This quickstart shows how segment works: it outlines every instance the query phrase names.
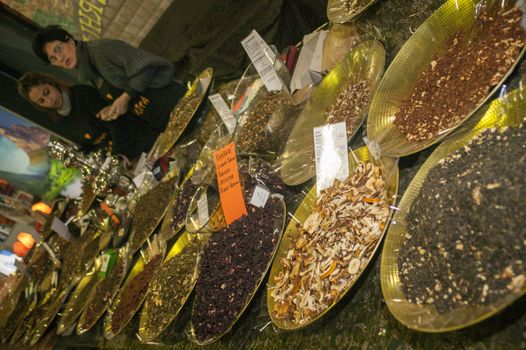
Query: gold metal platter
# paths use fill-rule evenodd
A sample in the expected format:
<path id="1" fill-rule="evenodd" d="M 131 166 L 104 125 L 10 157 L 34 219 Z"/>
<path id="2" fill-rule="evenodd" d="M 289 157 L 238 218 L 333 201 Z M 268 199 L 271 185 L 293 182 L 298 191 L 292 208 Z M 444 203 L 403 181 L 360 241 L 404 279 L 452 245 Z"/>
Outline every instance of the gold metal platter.
<path id="1" fill-rule="evenodd" d="M 141 306 L 147 296 L 146 292 L 141 299 L 130 312 L 127 321 L 122 324 L 120 329 L 115 333 L 112 329 L 112 317 L 114 308 L 119 305 L 121 296 L 123 291 L 126 290 L 131 281 L 144 270 L 145 266 L 145 255 L 141 253 L 141 256 L 136 262 L 132 268 L 129 272 L 125 280 L 113 301 L 111 306 L 108 311 L 104 319 L 104 335 L 106 339 L 111 339 L 123 330 L 131 320 L 135 314 Z M 157 268 L 161 265 L 165 252 L 162 245 L 160 252 L 161 256 L 160 260 L 157 264 Z M 151 258 L 152 258 L 158 255 L 152 255 Z"/>
<path id="2" fill-rule="evenodd" d="M 185 94 L 176 105 L 170 115 L 168 124 L 164 132 L 160 134 L 153 146 L 147 157 L 152 162 L 164 155 L 173 147 L 196 113 L 196 112 L 203 101 L 211 84 L 213 76 L 213 68 L 207 68 L 195 79 Z M 191 102 L 195 107 L 190 109 L 184 107 Z"/>
<path id="3" fill-rule="evenodd" d="M 6 343 L 10 337 L 11 338 L 9 342 L 11 345 L 15 342 L 23 335 L 23 331 L 26 325 L 22 321 L 26 319 L 26 317 L 30 315 L 37 305 L 37 299 L 34 295 L 31 300 L 25 309 L 18 315 L 11 315 L 16 318 L 13 319 L 11 318 L 8 320 L 14 323 L 14 327 L 7 331 L 7 326 L 3 331 L 2 338 L 2 343 Z"/>
<path id="4" fill-rule="evenodd" d="M 469 0 L 448 0 L 427 19 L 416 31 L 404 45 L 391 63 L 377 89 L 370 106 L 367 124 L 367 137 L 380 145 L 382 155 L 394 157 L 400 157 L 420 151 L 436 143 L 469 118 L 493 95 L 512 72 L 524 54 L 526 47 L 521 50 L 515 62 L 498 84 L 491 89 L 483 100 L 454 127 L 443 131 L 433 138 L 418 142 L 409 142 L 394 124 L 395 114 L 399 109 L 402 102 L 412 90 L 423 71 L 429 67 L 435 55 L 443 50 L 445 43 L 454 33 L 471 28 L 474 22 L 477 1 Z"/>
<path id="5" fill-rule="evenodd" d="M 93 300 L 101 297 L 96 294 L 96 285 L 90 294 L 80 317 L 77 324 L 76 331 L 77 335 L 82 335 L 93 327 L 104 313 L 109 306 L 112 301 L 117 293 L 122 282 L 126 276 L 126 272 L 128 268 L 128 263 L 127 252 L 121 248 L 118 253 L 117 261 L 114 267 L 114 269 L 118 262 L 123 262 L 123 271 L 120 280 L 113 286 L 113 290 L 109 299 L 106 306 L 100 310 L 99 314 L 95 315 L 93 322 L 85 327 L 83 327 L 85 323 L 87 308 L 87 306 L 91 304 Z M 98 284 L 102 281 L 99 279 Z"/>
<path id="6" fill-rule="evenodd" d="M 57 334 L 61 334 L 68 330 L 68 328 L 72 326 L 82 312 L 86 304 L 87 298 L 83 299 L 79 299 L 79 296 L 84 293 L 89 293 L 83 295 L 89 296 L 90 291 L 95 287 L 98 279 L 97 272 L 98 268 L 94 268 L 86 274 L 79 282 L 70 296 L 68 301 L 65 305 L 58 321 Z"/>
<path id="7" fill-rule="evenodd" d="M 36 326 L 31 334 L 30 346 L 34 346 L 43 335 L 59 311 L 66 299 L 72 288 L 73 287 L 67 287 L 58 293 L 55 300 L 50 301 L 51 305 L 45 310 L 44 314 L 38 314 L 36 321 Z M 26 332 L 25 339 L 26 339 L 28 334 Z"/>
<path id="8" fill-rule="evenodd" d="M 94 201 L 96 198 L 96 194 L 94 191 L 93 184 L 89 181 L 85 181 L 83 184 L 83 191 L 81 204 L 76 216 L 79 218 L 86 214 L 92 205 Z"/>
<path id="9" fill-rule="evenodd" d="M 330 22 L 335 23 L 345 23 L 350 21 L 359 15 L 377 1 L 375 0 L 329 0 L 327 6 L 327 16 Z"/>
<path id="10" fill-rule="evenodd" d="M 191 288 L 188 289 L 188 292 L 181 302 L 180 307 L 176 310 L 170 310 L 170 317 L 162 328 L 156 329 L 151 329 L 148 323 L 148 316 L 151 312 L 150 299 L 147 298 L 141 313 L 139 328 L 139 337 L 142 342 L 147 342 L 151 341 L 160 335 L 178 316 L 181 310 L 186 303 L 192 292 L 197 281 L 198 273 L 199 257 L 195 262 L 195 266 L 194 275 Z M 191 234 L 187 232 L 184 232 L 173 245 L 167 255 L 163 263 L 163 264 L 172 259 L 177 259 L 180 252 L 193 241 L 197 239 L 198 240 L 206 241 L 209 237 L 209 235 L 201 235 Z"/>
<path id="11" fill-rule="evenodd" d="M 327 123 L 327 117 L 326 113 L 330 106 L 335 103 L 339 94 L 347 85 L 366 80 L 370 90 L 370 100 L 383 74 L 385 63 L 385 49 L 381 43 L 372 39 L 356 46 L 337 64 L 314 90 L 294 126 L 281 156 L 281 177 L 286 185 L 298 185 L 307 181 L 315 175 L 315 161 L 313 128 Z M 365 107 L 361 118 L 365 118 L 368 107 Z M 359 125 L 354 132 L 358 131 Z"/>
<path id="12" fill-rule="evenodd" d="M 404 243 L 407 232 L 407 224 L 406 217 L 413 202 L 420 192 L 428 174 L 438 163 L 442 159 L 452 154 L 457 150 L 466 145 L 477 135 L 486 129 L 494 127 L 517 126 L 526 115 L 526 92 L 517 89 L 506 96 L 493 101 L 489 109 L 486 113 L 479 112 L 476 116 L 483 115 L 479 122 L 469 130 L 458 132 L 446 140 L 436 149 L 422 166 L 413 179 L 398 205 L 399 209 L 392 220 L 397 223 L 390 226 L 383 249 L 381 260 L 381 284 L 383 295 L 389 309 L 396 319 L 409 328 L 425 332 L 445 332 L 460 329 L 480 322 L 501 311 L 526 293 L 526 287 L 518 294 L 509 294 L 491 305 L 483 306 L 472 305 L 461 307 L 440 315 L 433 306 L 419 306 L 408 301 L 402 291 L 398 268 L 398 260 L 399 252 Z"/>
<path id="13" fill-rule="evenodd" d="M 387 224 L 374 249 L 370 254 L 368 262 L 361 270 L 357 276 L 349 285 L 344 288 L 342 292 L 329 307 L 305 323 L 299 324 L 292 322 L 288 322 L 274 317 L 274 300 L 270 292 L 275 288 L 275 277 L 281 272 L 281 259 L 286 257 L 288 252 L 299 233 L 297 227 L 298 221 L 302 226 L 305 221 L 315 209 L 315 204 L 317 196 L 316 185 L 314 185 L 304 199 L 294 214 L 295 219 L 290 222 L 285 232 L 272 266 L 267 286 L 267 302 L 268 312 L 274 324 L 279 328 L 289 330 L 299 329 L 308 326 L 322 317 L 334 307 L 349 292 L 365 270 L 369 264 L 374 258 L 377 250 L 381 243 L 387 229 Z M 395 203 L 398 190 L 399 177 L 398 160 L 393 158 L 383 157 L 380 160 L 383 166 L 387 187 L 387 197 L 391 206 Z M 366 147 L 362 147 L 354 151 L 354 156 L 349 153 L 349 169 L 350 177 L 354 173 L 358 165 L 354 157 L 361 162 L 374 161 L 374 160 Z M 391 213 L 387 221 L 389 223 Z"/>
<path id="14" fill-rule="evenodd" d="M 227 329 L 226 331 L 211 338 L 201 342 L 196 339 L 195 334 L 193 323 L 190 320 L 189 333 L 190 340 L 196 344 L 201 345 L 205 345 L 213 343 L 217 341 L 221 338 L 226 334 L 230 332 L 232 328 L 235 324 L 241 317 L 249 305 L 252 299 L 261 285 L 271 265 L 279 246 L 281 241 L 286 220 L 286 207 L 284 197 L 279 194 L 271 194 L 271 196 L 280 200 L 283 207 L 283 221 L 281 225 L 278 238 L 276 244 L 267 264 L 267 265 L 258 281 L 256 283 L 253 290 L 247 298 L 245 305 L 234 320 Z M 192 319 L 195 312 L 195 303 L 192 309 Z"/>

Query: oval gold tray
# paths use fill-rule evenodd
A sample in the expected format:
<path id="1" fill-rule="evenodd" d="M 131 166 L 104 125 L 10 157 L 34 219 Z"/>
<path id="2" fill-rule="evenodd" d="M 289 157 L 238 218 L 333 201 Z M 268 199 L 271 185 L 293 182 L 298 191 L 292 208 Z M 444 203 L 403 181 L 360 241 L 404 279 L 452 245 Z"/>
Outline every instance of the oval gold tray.
<path id="1" fill-rule="evenodd" d="M 327 16 L 330 22 L 335 23 L 343 23 L 348 22 L 355 18 L 372 5 L 377 1 L 375 0 L 329 0 L 327 6 Z M 346 8 L 346 3 L 352 3 L 355 1 L 362 4 L 348 12 Z"/>
<path id="2" fill-rule="evenodd" d="M 164 132 L 160 134 L 149 153 L 147 157 L 152 163 L 170 150 L 177 141 L 192 119 L 202 102 L 211 84 L 213 76 L 213 68 L 207 68 L 193 81 L 190 87 L 171 112 L 168 124 Z M 197 98 L 195 106 L 192 110 L 185 109 L 184 106 L 193 100 Z"/>
<path id="3" fill-rule="evenodd" d="M 268 312 L 274 324 L 279 328 L 288 330 L 299 329 L 311 324 L 323 316 L 337 304 L 349 291 L 359 279 L 361 275 L 365 270 L 367 266 L 375 256 L 376 251 L 382 242 L 383 236 L 387 230 L 387 225 L 383 232 L 370 256 L 366 266 L 361 271 L 351 284 L 347 286 L 334 302 L 325 310 L 307 322 L 300 324 L 285 321 L 274 317 L 274 300 L 272 297 L 271 292 L 275 286 L 275 278 L 281 270 L 281 259 L 286 257 L 287 253 L 298 234 L 297 223 L 303 224 L 313 211 L 315 206 L 317 192 L 315 184 L 304 199 L 294 214 L 295 219 L 290 222 L 285 232 L 272 266 L 267 286 L 267 302 Z M 398 161 L 397 159 L 382 157 L 380 162 L 384 165 L 387 188 L 387 196 L 390 200 L 390 205 L 395 204 L 398 188 L 399 178 Z M 363 162 L 371 160 L 372 157 L 366 147 L 362 147 L 354 151 L 357 160 Z M 349 153 L 349 172 L 351 177 L 358 165 L 353 156 Z M 386 219 L 389 222 L 390 217 Z"/>
<path id="4" fill-rule="evenodd" d="M 315 175 L 314 143 L 313 128 L 326 124 L 327 120 L 326 112 L 336 100 L 340 92 L 350 83 L 356 83 L 362 80 L 366 80 L 370 88 L 370 100 L 383 74 L 385 62 L 385 49 L 379 41 L 370 40 L 362 43 L 353 48 L 331 71 L 315 89 L 295 123 L 281 157 L 281 176 L 286 185 L 298 185 L 307 181 Z M 366 115 L 367 106 L 363 112 L 363 119 Z"/>
<path id="5" fill-rule="evenodd" d="M 518 125 L 525 116 L 526 104 L 526 92 L 516 90 L 505 97 L 493 101 L 489 109 L 486 113 L 479 112 L 475 118 L 483 116 L 475 126 L 467 130 L 460 130 L 442 143 L 422 166 L 413 179 L 398 205 L 399 209 L 394 216 L 393 220 L 396 224 L 391 225 L 386 237 L 381 259 L 381 284 L 383 295 L 389 309 L 396 319 L 409 328 L 425 332 L 443 332 L 452 331 L 472 325 L 482 321 L 497 313 L 526 293 L 525 287 L 520 294 L 510 294 L 492 305 L 484 306 L 473 305 L 459 308 L 441 315 L 431 306 L 419 306 L 408 301 L 402 291 L 398 270 L 398 261 L 399 251 L 404 243 L 407 230 L 406 216 L 414 200 L 418 195 L 430 170 L 434 168 L 440 160 L 446 157 L 470 142 L 479 133 L 488 128 Z"/>
<path id="6" fill-rule="evenodd" d="M 141 313 L 139 328 L 139 337 L 142 342 L 147 342 L 151 341 L 157 337 L 178 317 L 179 313 L 189 298 L 197 281 L 198 271 L 199 259 L 196 259 L 195 264 L 194 276 L 192 281 L 192 285 L 187 294 L 183 299 L 180 306 L 177 310 L 173 310 L 173 314 L 170 314 L 170 319 L 165 324 L 165 326 L 159 329 L 148 329 L 149 325 L 147 323 L 149 313 L 151 312 L 149 304 L 149 299 L 147 298 Z M 179 253 L 193 240 L 197 239 L 205 241 L 208 239 L 209 235 L 201 235 L 191 234 L 187 232 L 184 232 L 173 245 L 167 255 L 163 263 L 163 264 L 174 258 L 177 259 Z"/>
<path id="7" fill-rule="evenodd" d="M 488 93 L 486 98 L 458 123 L 455 127 L 445 130 L 429 140 L 412 143 L 400 132 L 394 124 L 394 116 L 404 99 L 415 85 L 421 74 L 429 66 L 435 55 L 443 49 L 445 43 L 455 32 L 471 28 L 474 22 L 476 1 L 470 0 L 448 0 L 424 22 L 404 45 L 396 56 L 387 70 L 371 102 L 367 124 L 367 137 L 379 144 L 382 154 L 386 156 L 399 157 L 411 154 L 422 150 L 438 142 L 472 115 L 494 94 L 515 68 L 525 51 L 526 47 L 522 49 L 514 64 L 498 84 Z"/>
<path id="8" fill-rule="evenodd" d="M 254 289 L 247 298 L 245 305 L 239 313 L 235 320 L 229 326 L 226 331 L 202 342 L 197 340 L 195 336 L 195 333 L 192 321 L 190 321 L 189 333 L 190 340 L 194 343 L 202 346 L 216 342 L 226 334 L 230 332 L 232 328 L 235 324 L 240 318 L 243 314 L 249 305 L 254 296 L 261 285 L 273 261 L 282 237 L 286 219 L 286 206 L 285 202 L 284 197 L 278 194 L 271 194 L 271 196 L 275 197 L 280 199 L 283 207 L 283 222 L 280 228 L 280 233 L 273 252 L 272 253 L 265 269 L 260 278 L 254 287 Z M 195 311 L 195 303 L 192 309 L 192 317 Z"/>

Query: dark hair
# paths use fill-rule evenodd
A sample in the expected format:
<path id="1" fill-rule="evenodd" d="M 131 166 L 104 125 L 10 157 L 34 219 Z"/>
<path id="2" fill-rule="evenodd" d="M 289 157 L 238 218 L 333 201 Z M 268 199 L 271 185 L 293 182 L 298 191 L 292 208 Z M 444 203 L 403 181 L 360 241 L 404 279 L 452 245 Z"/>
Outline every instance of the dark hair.
<path id="1" fill-rule="evenodd" d="M 72 35 L 67 31 L 58 25 L 50 25 L 43 29 L 38 32 L 34 37 L 32 43 L 32 47 L 34 54 L 46 63 L 50 63 L 48 57 L 43 48 L 45 44 L 53 41 L 57 41 L 66 42 L 70 39 L 74 40 Z"/>
<path id="2" fill-rule="evenodd" d="M 45 108 L 33 102 L 29 97 L 29 93 L 31 88 L 39 85 L 48 84 L 54 87 L 60 91 L 63 90 L 69 90 L 70 84 L 59 80 L 49 75 L 41 73 L 35 72 L 29 72 L 23 74 L 17 83 L 17 89 L 20 95 L 31 104 L 36 108 L 42 110 L 46 111 L 57 117 L 56 109 L 52 108 Z"/>

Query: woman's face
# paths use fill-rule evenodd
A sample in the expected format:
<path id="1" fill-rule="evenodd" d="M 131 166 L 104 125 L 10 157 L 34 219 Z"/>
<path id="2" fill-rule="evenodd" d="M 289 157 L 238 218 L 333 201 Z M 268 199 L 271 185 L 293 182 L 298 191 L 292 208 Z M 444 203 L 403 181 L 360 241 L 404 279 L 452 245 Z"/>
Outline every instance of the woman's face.
<path id="1" fill-rule="evenodd" d="M 57 40 L 45 43 L 43 47 L 44 51 L 48 57 L 49 61 L 52 65 L 68 69 L 72 69 L 76 67 L 77 63 L 76 46 L 75 41 L 69 37 L 66 42 L 64 42 Z"/>
<path id="2" fill-rule="evenodd" d="M 55 87 L 47 83 L 33 86 L 29 91 L 28 95 L 31 101 L 36 104 L 44 108 L 59 109 L 62 105 L 62 95 L 60 91 Z"/>

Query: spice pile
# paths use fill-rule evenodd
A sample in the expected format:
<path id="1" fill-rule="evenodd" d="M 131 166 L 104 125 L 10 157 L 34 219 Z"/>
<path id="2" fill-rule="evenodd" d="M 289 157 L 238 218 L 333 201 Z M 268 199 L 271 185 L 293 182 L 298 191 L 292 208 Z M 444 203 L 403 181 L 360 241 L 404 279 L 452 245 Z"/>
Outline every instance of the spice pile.
<path id="1" fill-rule="evenodd" d="M 151 340 L 158 336 L 174 319 L 193 289 L 198 276 L 198 258 L 203 246 L 199 240 L 194 240 L 182 250 L 182 251 L 162 265 L 156 273 L 151 285 L 149 293 L 145 303 L 144 309 L 147 315 L 144 327 L 144 340 Z"/>
<path id="2" fill-rule="evenodd" d="M 359 127 L 366 115 L 365 109 L 369 101 L 370 89 L 367 81 L 363 80 L 354 84 L 348 84 L 339 94 L 335 103 L 331 106 L 327 112 L 327 123 L 332 124 L 342 122 L 346 122 L 347 136 L 349 139 Z"/>
<path id="3" fill-rule="evenodd" d="M 178 179 L 175 177 L 167 181 L 162 182 L 141 197 L 137 203 L 134 212 L 129 250 L 131 254 L 135 253 L 142 245 L 154 230 L 163 216 L 169 203 L 176 186 Z"/>
<path id="4" fill-rule="evenodd" d="M 201 262 L 201 271 L 196 287 L 196 293 L 192 318 L 195 338 L 200 342 L 204 342 L 227 331 L 240 314 L 249 299 L 253 294 L 258 283 L 263 278 L 278 243 L 284 216 L 282 201 L 275 197 L 270 197 L 264 208 L 257 208 L 247 203 L 249 216 L 244 216 L 223 230 L 212 235 L 205 249 Z"/>
<path id="5" fill-rule="evenodd" d="M 332 188 L 323 190 L 316 202 L 315 210 L 298 229 L 298 233 L 286 255 L 281 260 L 282 270 L 275 276 L 273 289 L 271 295 L 274 301 L 274 317 L 296 324 L 303 324 L 320 314 L 338 300 L 366 266 L 383 233 L 389 214 L 386 183 L 379 167 L 370 163 L 361 163 L 354 174 L 342 182 L 336 181 Z"/>
<path id="6" fill-rule="evenodd" d="M 193 184 L 191 180 L 187 180 L 184 184 L 179 192 L 177 193 L 173 210 L 173 216 L 172 227 L 174 230 L 178 229 L 185 223 L 186 217 L 191 200 L 195 194 L 198 188 L 198 185 Z"/>
<path id="7" fill-rule="evenodd" d="M 409 301 L 419 305 L 434 305 L 440 314 L 467 305 L 489 305 L 508 294 L 522 292 L 526 284 L 526 222 L 524 214 L 526 210 L 526 182 L 524 176 L 526 165 L 526 136 L 525 127 L 509 129 L 501 133 L 493 129 L 486 131 L 469 144 L 441 162 L 430 171 L 407 216 L 407 239 L 400 250 L 398 261 L 398 268 L 403 291 Z"/>
<path id="8" fill-rule="evenodd" d="M 73 283 L 86 273 L 89 268 L 94 261 L 98 253 L 99 253 L 100 235 L 95 229 L 90 227 L 81 237 L 76 239 L 73 243 L 76 249 L 71 249 L 65 252 L 63 259 L 61 270 L 60 285 L 63 288 Z"/>
<path id="9" fill-rule="evenodd" d="M 168 125 L 163 135 L 166 140 L 177 140 L 186 127 L 191 118 L 192 118 L 202 99 L 202 96 L 195 91 L 188 95 L 183 97 L 177 104 L 175 108 L 171 113 Z"/>
<path id="10" fill-rule="evenodd" d="M 80 314 L 85 306 L 89 296 L 92 291 L 95 287 L 98 279 L 96 274 L 92 274 L 87 283 L 85 283 L 77 294 L 77 290 L 72 294 L 62 313 L 59 324 L 57 333 L 60 334 L 67 330 L 66 328 L 73 324 L 75 320 Z M 77 289 L 81 287 L 81 284 L 77 285 Z"/>
<path id="11" fill-rule="evenodd" d="M 276 148 L 276 135 L 280 133 L 280 125 L 284 123 L 291 111 L 291 103 L 284 93 L 277 91 L 273 91 L 258 98 L 245 117 L 237 137 L 236 145 L 241 152 L 254 152 L 260 150 L 271 150 Z"/>
<path id="12" fill-rule="evenodd" d="M 85 331 L 91 328 L 102 314 L 117 292 L 120 286 L 120 284 L 126 272 L 125 268 L 126 262 L 124 258 L 119 257 L 116 262 L 114 267 L 110 270 L 105 278 L 101 279 L 99 278 L 94 292 L 90 295 L 86 306 L 85 306 L 83 322 L 78 327 L 79 331 Z"/>
<path id="13" fill-rule="evenodd" d="M 371 4 L 374 0 L 344 0 L 343 2 L 345 13 L 349 16 L 360 11 L 364 8 Z"/>
<path id="14" fill-rule="evenodd" d="M 148 290 L 151 281 L 157 268 L 162 262 L 162 254 L 157 254 L 145 265 L 143 270 L 128 283 L 121 292 L 116 303 L 112 305 L 111 311 L 111 329 L 114 335 L 115 334 L 119 333 L 128 321 L 131 319 L 142 302 Z"/>
<path id="15" fill-rule="evenodd" d="M 443 53 L 436 56 L 429 66 L 420 76 L 415 86 L 402 102 L 398 111 L 395 115 L 394 125 L 411 143 L 430 139 L 461 122 L 487 95 L 491 87 L 499 83 L 515 61 L 525 41 L 525 32 L 521 25 L 522 11 L 516 7 L 503 9 L 497 14 L 492 14 L 487 11 L 482 12 L 475 22 L 472 32 L 458 32 L 446 41 Z"/>

